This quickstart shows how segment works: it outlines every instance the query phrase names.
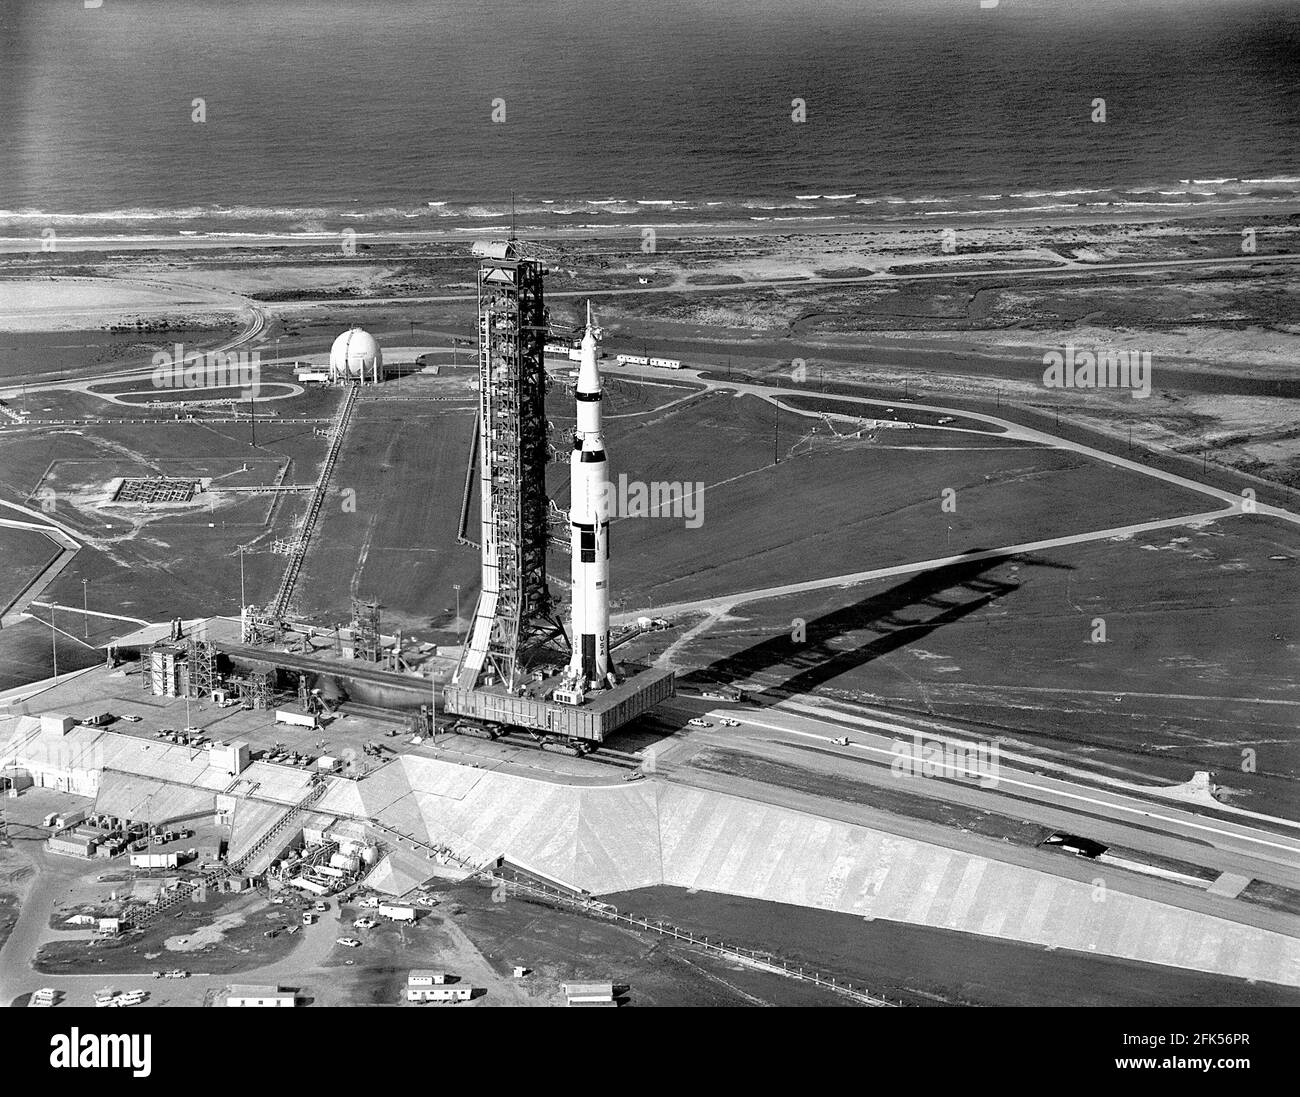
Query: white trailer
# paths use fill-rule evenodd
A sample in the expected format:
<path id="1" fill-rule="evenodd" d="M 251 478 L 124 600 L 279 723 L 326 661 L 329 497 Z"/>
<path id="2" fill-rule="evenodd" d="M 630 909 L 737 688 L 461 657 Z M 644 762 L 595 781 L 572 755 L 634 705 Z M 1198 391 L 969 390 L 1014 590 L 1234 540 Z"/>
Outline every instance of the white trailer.
<path id="1" fill-rule="evenodd" d="M 275 722 L 296 726 L 300 726 L 314 729 L 318 726 L 317 715 L 295 708 L 282 708 L 276 710 Z"/>
<path id="2" fill-rule="evenodd" d="M 390 920 L 415 923 L 416 919 L 416 912 L 412 907 L 381 904 L 378 908 L 378 914 Z"/>

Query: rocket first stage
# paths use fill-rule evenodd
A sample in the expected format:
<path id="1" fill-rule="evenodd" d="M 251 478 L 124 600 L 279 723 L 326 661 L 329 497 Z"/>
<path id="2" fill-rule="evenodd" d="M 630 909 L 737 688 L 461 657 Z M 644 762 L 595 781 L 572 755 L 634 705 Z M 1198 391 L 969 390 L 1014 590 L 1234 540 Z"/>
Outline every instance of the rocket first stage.
<path id="1" fill-rule="evenodd" d="M 580 689 L 603 687 L 612 684 L 609 639 L 608 571 L 609 567 L 609 512 L 608 469 L 603 440 L 601 380 L 597 364 L 597 346 L 588 303 L 586 328 L 581 344 L 579 372 L 576 387 L 576 422 L 571 460 L 571 498 L 569 516 L 572 551 L 571 628 L 572 655 L 567 676 Z"/>

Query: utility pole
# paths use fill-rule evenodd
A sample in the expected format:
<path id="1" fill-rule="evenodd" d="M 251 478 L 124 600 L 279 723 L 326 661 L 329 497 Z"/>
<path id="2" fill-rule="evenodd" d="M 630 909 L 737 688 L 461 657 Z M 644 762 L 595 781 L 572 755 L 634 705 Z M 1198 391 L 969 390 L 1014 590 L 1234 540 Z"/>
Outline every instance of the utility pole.
<path id="1" fill-rule="evenodd" d="M 56 639 L 57 635 L 54 623 L 54 606 L 51 601 L 50 608 L 50 616 L 53 668 L 55 682 L 58 677 L 57 660 L 57 646 Z"/>
<path id="2" fill-rule="evenodd" d="M 256 444 L 255 437 L 255 405 L 253 396 L 250 389 L 249 404 L 250 402 L 250 429 L 251 433 L 250 440 L 250 445 L 255 448 Z"/>
<path id="3" fill-rule="evenodd" d="M 774 407 L 774 464 L 779 463 L 779 412 Z"/>
<path id="4" fill-rule="evenodd" d="M 83 636 L 87 639 L 89 635 L 88 626 L 88 580 L 83 578 L 81 581 L 83 586 Z"/>

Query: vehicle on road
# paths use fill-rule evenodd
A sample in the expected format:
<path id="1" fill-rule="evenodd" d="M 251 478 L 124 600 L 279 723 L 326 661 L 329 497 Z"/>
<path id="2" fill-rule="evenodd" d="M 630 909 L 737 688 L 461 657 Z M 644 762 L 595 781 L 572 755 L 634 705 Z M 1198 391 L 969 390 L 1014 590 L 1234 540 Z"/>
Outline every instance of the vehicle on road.
<path id="1" fill-rule="evenodd" d="M 358 939 L 350 937 L 341 937 L 336 939 L 336 943 L 345 947 L 352 948 L 357 948 L 361 946 L 361 943 Z"/>
<path id="2" fill-rule="evenodd" d="M 323 901 L 317 901 L 314 905 L 314 909 L 316 912 L 323 913 L 329 911 L 329 906 L 327 902 Z"/>
<path id="3" fill-rule="evenodd" d="M 712 723 L 702 718 L 691 718 L 688 722 L 689 726 L 700 727 L 713 727 Z"/>
<path id="4" fill-rule="evenodd" d="M 850 744 L 850 740 L 846 737 L 840 737 L 832 740 L 834 744 L 842 746 L 847 746 Z"/>
<path id="5" fill-rule="evenodd" d="M 305 911 L 302 915 L 302 925 L 307 926 L 313 925 L 316 920 L 316 914 L 310 911 Z"/>
<path id="6" fill-rule="evenodd" d="M 719 723 L 725 727 L 736 727 L 740 726 L 740 722 L 734 719 L 728 718 L 720 718 Z"/>

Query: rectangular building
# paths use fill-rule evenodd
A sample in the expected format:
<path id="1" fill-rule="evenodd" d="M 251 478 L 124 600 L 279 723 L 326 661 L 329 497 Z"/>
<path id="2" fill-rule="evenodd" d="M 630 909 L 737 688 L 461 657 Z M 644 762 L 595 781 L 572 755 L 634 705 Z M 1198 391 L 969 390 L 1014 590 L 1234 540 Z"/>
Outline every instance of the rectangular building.
<path id="1" fill-rule="evenodd" d="M 454 985 L 413 986 L 408 984 L 407 993 L 407 1000 L 411 1002 L 450 1001 L 454 1002 L 470 1000 L 473 996 L 474 988 L 468 986 Z"/>
<path id="2" fill-rule="evenodd" d="M 614 1002 L 614 989 L 612 984 L 562 984 L 568 1005 L 608 1004 Z"/>
<path id="3" fill-rule="evenodd" d="M 278 986 L 232 985 L 226 998 L 226 1007 L 256 1007 L 275 1008 L 294 1007 L 296 1003 L 295 993 L 281 990 Z"/>

